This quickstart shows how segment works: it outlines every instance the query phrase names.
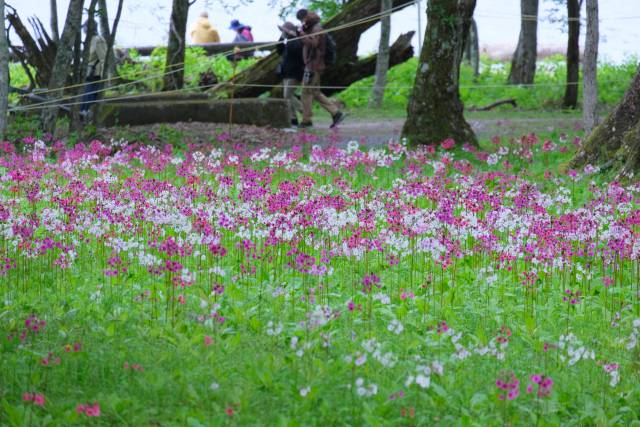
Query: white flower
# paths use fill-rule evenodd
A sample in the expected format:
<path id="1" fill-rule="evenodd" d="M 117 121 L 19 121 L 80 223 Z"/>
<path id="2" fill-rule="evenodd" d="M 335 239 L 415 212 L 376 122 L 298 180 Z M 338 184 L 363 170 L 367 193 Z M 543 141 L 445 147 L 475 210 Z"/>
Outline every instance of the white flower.
<path id="1" fill-rule="evenodd" d="M 356 366 L 360 366 L 367 362 L 367 355 L 365 354 L 363 354 L 356 358 L 355 363 Z"/>
<path id="2" fill-rule="evenodd" d="M 395 319 L 393 319 L 387 328 L 390 331 L 396 334 L 400 334 L 404 329 L 403 325 L 402 324 L 399 320 Z"/>
<path id="3" fill-rule="evenodd" d="M 311 388 L 311 387 L 300 388 L 299 392 L 302 397 L 306 397 L 309 392 L 310 392 Z"/>
<path id="4" fill-rule="evenodd" d="M 367 387 L 365 386 L 365 382 L 363 378 L 360 377 L 355 380 L 356 391 L 359 396 L 363 396 L 365 397 L 372 396 L 377 394 L 378 389 L 377 385 L 372 383 Z"/>
<path id="5" fill-rule="evenodd" d="M 429 387 L 430 383 L 430 377 L 422 374 L 418 374 L 415 378 L 415 381 L 420 387 L 425 388 Z"/>
<path id="6" fill-rule="evenodd" d="M 209 388 L 213 391 L 217 391 L 220 387 L 220 386 L 216 381 L 212 382 Z"/>
<path id="7" fill-rule="evenodd" d="M 438 361 L 433 361 L 431 367 L 433 372 L 441 376 L 443 373 L 443 364 Z"/>
<path id="8" fill-rule="evenodd" d="M 267 335 L 271 336 L 275 336 L 279 335 L 282 331 L 283 330 L 283 326 L 281 322 L 279 322 L 274 328 L 274 324 L 273 321 L 269 321 L 267 325 L 267 329 L 266 331 Z"/>
<path id="9" fill-rule="evenodd" d="M 413 375 L 409 375 L 405 381 L 404 385 L 406 386 L 404 387 L 408 387 L 415 382 L 415 377 Z"/>

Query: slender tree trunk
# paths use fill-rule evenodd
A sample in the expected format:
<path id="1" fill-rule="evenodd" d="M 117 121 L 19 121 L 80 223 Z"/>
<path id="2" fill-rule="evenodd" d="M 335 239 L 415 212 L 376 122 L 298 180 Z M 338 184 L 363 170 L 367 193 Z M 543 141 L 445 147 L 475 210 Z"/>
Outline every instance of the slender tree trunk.
<path id="1" fill-rule="evenodd" d="M 96 8 L 98 0 L 90 0 L 88 11 L 87 29 L 83 45 L 80 32 L 76 44 L 76 56 L 75 61 L 77 65 L 74 68 L 74 79 L 76 84 L 80 84 L 85 83 L 88 66 L 92 38 L 97 32 L 97 23 L 95 19 Z M 82 126 L 79 113 L 80 107 L 76 100 L 71 108 L 72 112 L 72 130 L 80 130 Z M 76 94 L 80 94 L 86 89 L 83 85 L 75 89 Z"/>
<path id="2" fill-rule="evenodd" d="M 599 42 L 599 16 L 598 0 L 586 0 L 587 24 L 587 30 L 584 56 L 583 75 L 583 119 L 585 130 L 588 134 L 597 126 L 598 122 L 597 104 L 598 100 L 597 69 Z"/>
<path id="3" fill-rule="evenodd" d="M 50 12 L 51 16 L 50 21 L 52 36 L 53 41 L 57 43 L 59 40 L 59 28 L 58 23 L 57 4 L 57 0 L 50 0 Z"/>
<path id="4" fill-rule="evenodd" d="M 403 129 L 403 135 L 413 144 L 438 144 L 448 138 L 453 138 L 459 144 L 469 143 L 477 146 L 477 140 L 470 126 L 464 118 L 463 107 L 459 92 L 459 83 L 460 65 L 475 6 L 477 0 L 429 0 L 427 10 L 427 26 L 423 48 L 421 54 L 413 91 L 408 104 L 408 116 Z"/>
<path id="5" fill-rule="evenodd" d="M 465 50 L 465 57 L 469 64 L 473 69 L 474 78 L 477 78 L 479 75 L 480 59 L 478 30 L 476 21 L 472 18 L 469 34 Z"/>
<path id="6" fill-rule="evenodd" d="M 102 36 L 107 43 L 107 54 L 105 60 L 103 75 L 102 78 L 112 78 L 117 75 L 115 55 L 113 49 L 117 27 L 119 23 L 123 5 L 123 0 L 119 0 L 116 15 L 112 29 L 110 29 L 107 5 L 106 0 L 99 0 L 98 4 L 100 24 L 100 32 Z"/>
<path id="7" fill-rule="evenodd" d="M 0 0 L 0 11 L 2 14 L 2 19 L 0 19 L 0 139 L 6 135 L 9 83 L 9 50 L 7 36 L 5 29 L 5 0 Z"/>
<path id="8" fill-rule="evenodd" d="M 376 68 L 375 81 L 372 96 L 369 103 L 369 107 L 374 108 L 379 108 L 382 106 L 387 79 L 387 75 L 389 68 L 390 45 L 391 15 L 387 15 L 381 19 L 381 32 L 377 59 Z M 392 0 L 380 0 L 382 13 L 390 11 L 392 7 Z"/>
<path id="9" fill-rule="evenodd" d="M 630 161 L 629 155 L 622 150 L 624 138 L 633 128 L 638 126 L 640 122 L 640 65 L 635 76 L 621 101 L 602 124 L 595 128 L 571 163 L 571 167 L 579 167 L 588 164 L 596 165 L 605 164 L 615 167 Z M 635 155 L 634 162 L 640 152 L 640 146 Z"/>
<path id="10" fill-rule="evenodd" d="M 539 0 L 521 0 L 521 29 L 518 44 L 512 60 L 511 68 L 508 80 L 509 84 L 532 84 L 535 78 L 537 54 L 537 35 Z"/>
<path id="11" fill-rule="evenodd" d="M 181 89 L 184 83 L 184 68 L 186 27 L 190 3 L 189 0 L 173 0 L 173 4 L 170 22 L 169 37 L 165 66 L 165 72 L 163 86 L 163 90 L 166 91 Z"/>
<path id="12" fill-rule="evenodd" d="M 61 35 L 51 76 L 48 87 L 51 90 L 50 97 L 54 99 L 62 97 L 63 93 L 62 88 L 67 80 L 72 65 L 73 53 L 73 45 L 77 35 L 80 31 L 84 0 L 70 0 L 69 6 L 62 35 Z M 58 108 L 54 106 L 44 109 L 42 115 L 42 120 L 44 132 L 54 133 L 58 114 Z"/>
<path id="13" fill-rule="evenodd" d="M 580 11 L 582 0 L 567 0 L 568 20 L 568 32 L 567 59 L 567 78 L 563 106 L 566 108 L 577 108 L 579 85 L 580 53 L 579 39 L 580 35 Z"/>

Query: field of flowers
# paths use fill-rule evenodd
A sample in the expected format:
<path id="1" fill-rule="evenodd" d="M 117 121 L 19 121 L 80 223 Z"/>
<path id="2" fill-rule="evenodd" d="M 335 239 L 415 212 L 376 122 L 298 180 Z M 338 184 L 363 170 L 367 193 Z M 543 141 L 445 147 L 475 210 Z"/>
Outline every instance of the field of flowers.
<path id="1" fill-rule="evenodd" d="M 222 132 L 215 143 L 180 148 L 115 141 L 72 146 L 29 138 L 0 146 L 0 426 L 130 425 L 134 426 L 305 425 L 640 425 L 640 302 L 640 217 L 638 185 L 605 184 L 595 167 L 578 172 L 561 168 L 581 141 L 574 135 L 555 135 L 549 139 L 530 135 L 511 140 L 496 138 L 477 149 L 446 141 L 438 152 L 430 147 L 412 149 L 393 141 L 384 149 L 366 150 L 355 141 L 343 148 L 303 135 L 294 147 L 234 144 Z"/>

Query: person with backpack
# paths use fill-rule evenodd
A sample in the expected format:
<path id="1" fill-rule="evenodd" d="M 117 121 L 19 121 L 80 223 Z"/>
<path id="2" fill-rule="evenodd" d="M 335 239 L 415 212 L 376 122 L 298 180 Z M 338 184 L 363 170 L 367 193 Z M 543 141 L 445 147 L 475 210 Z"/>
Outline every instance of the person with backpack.
<path id="1" fill-rule="evenodd" d="M 297 19 L 301 21 L 300 37 L 302 37 L 303 49 L 303 59 L 305 66 L 302 94 L 303 118 L 299 128 L 309 128 L 313 126 L 312 119 L 312 104 L 314 99 L 327 111 L 331 114 L 332 120 L 331 128 L 335 128 L 345 118 L 345 114 L 329 99 L 320 90 L 323 72 L 327 69 L 327 59 L 331 62 L 335 61 L 335 44 L 330 36 L 324 33 L 319 17 L 315 12 L 302 9 L 297 12 Z"/>
<path id="2" fill-rule="evenodd" d="M 207 12 L 203 11 L 200 16 L 196 22 L 193 26 L 190 33 L 192 41 L 197 44 L 214 43 L 220 43 L 220 37 L 218 32 L 214 26 L 209 22 L 209 16 Z"/>
<path id="3" fill-rule="evenodd" d="M 102 89 L 102 77 L 107 51 L 107 43 L 104 38 L 100 36 L 94 27 L 92 34 L 87 35 L 90 37 L 90 45 L 85 88 L 80 107 L 80 115 L 85 121 L 89 118 L 92 105 L 94 105 L 98 98 L 98 94 Z M 87 21 L 82 26 L 84 33 L 88 32 L 89 26 Z"/>
<path id="4" fill-rule="evenodd" d="M 251 31 L 252 27 L 242 24 L 239 20 L 235 19 L 231 21 L 229 29 L 235 31 L 236 35 L 232 43 L 249 43 L 254 41 L 254 39 Z M 249 50 L 244 52 L 234 54 L 233 59 L 236 61 L 254 56 L 254 50 Z"/>
<path id="5" fill-rule="evenodd" d="M 303 58 L 303 44 L 299 37 L 296 26 L 290 22 L 285 22 L 282 26 L 278 26 L 282 33 L 277 46 L 277 52 L 282 58 L 281 62 L 278 66 L 277 73 L 279 77 L 283 79 L 284 93 L 284 98 L 288 103 L 291 125 L 295 127 L 299 126 L 297 112 L 302 110 L 302 106 L 300 101 L 296 95 L 296 88 L 301 85 L 303 78 L 305 66 Z"/>

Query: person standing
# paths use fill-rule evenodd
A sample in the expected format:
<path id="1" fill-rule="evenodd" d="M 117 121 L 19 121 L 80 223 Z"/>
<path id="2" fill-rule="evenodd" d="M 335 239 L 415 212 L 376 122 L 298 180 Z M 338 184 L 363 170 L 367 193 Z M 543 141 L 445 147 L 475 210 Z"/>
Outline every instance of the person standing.
<path id="1" fill-rule="evenodd" d="M 302 42 L 298 37 L 298 32 L 296 26 L 290 22 L 285 22 L 282 26 L 278 26 L 282 33 L 277 46 L 277 52 L 283 58 L 278 67 L 278 75 L 283 79 L 284 93 L 284 98 L 288 103 L 291 125 L 295 127 L 299 126 L 297 112 L 302 110 L 302 106 L 300 101 L 296 95 L 296 88 L 301 85 L 305 67 L 303 57 L 303 46 Z"/>
<path id="2" fill-rule="evenodd" d="M 302 9 L 297 12 L 296 18 L 302 23 L 300 34 L 303 44 L 303 57 L 305 68 L 303 79 L 302 99 L 303 113 L 303 119 L 300 128 L 309 128 L 313 126 L 312 119 L 312 104 L 314 99 L 327 111 L 331 114 L 332 120 L 331 128 L 335 128 L 338 124 L 344 120 L 345 114 L 341 112 L 335 103 L 329 99 L 321 92 L 320 88 L 322 80 L 322 75 L 326 68 L 325 60 L 326 48 L 326 36 L 324 35 L 319 16 L 315 12 Z"/>
<path id="3" fill-rule="evenodd" d="M 194 24 L 191 30 L 190 35 L 193 43 L 197 44 L 214 43 L 220 43 L 220 37 L 216 28 L 210 23 L 207 11 L 203 11 L 200 15 L 198 19 Z"/>
<path id="4" fill-rule="evenodd" d="M 97 99 L 102 87 L 102 77 L 107 50 L 107 44 L 104 38 L 95 31 L 90 36 L 90 50 L 88 64 L 89 67 L 87 73 L 85 88 L 80 109 L 80 113 L 84 118 L 88 117 L 90 109 Z M 84 33 L 88 32 L 88 26 L 86 22 L 83 26 Z"/>
<path id="5" fill-rule="evenodd" d="M 233 30 L 236 34 L 233 43 L 249 43 L 255 41 L 251 32 L 251 27 L 241 24 L 239 20 L 235 19 L 231 21 L 229 29 Z M 237 61 L 243 59 L 248 58 L 254 56 L 254 51 L 252 50 L 242 52 L 233 54 L 233 60 Z"/>

